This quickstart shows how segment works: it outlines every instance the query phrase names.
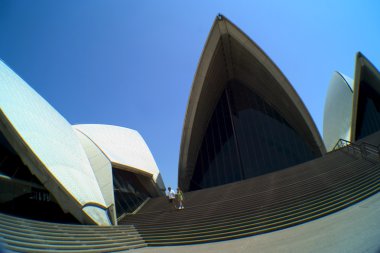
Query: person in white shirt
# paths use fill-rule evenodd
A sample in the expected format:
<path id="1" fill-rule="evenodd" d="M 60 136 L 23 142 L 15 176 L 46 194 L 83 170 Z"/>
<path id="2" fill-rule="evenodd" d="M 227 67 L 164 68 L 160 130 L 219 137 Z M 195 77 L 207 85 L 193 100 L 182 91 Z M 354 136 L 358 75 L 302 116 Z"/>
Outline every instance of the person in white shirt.
<path id="1" fill-rule="evenodd" d="M 173 201 L 176 197 L 174 190 L 171 189 L 171 187 L 168 187 L 167 195 L 169 202 L 169 203 L 173 203 Z"/>

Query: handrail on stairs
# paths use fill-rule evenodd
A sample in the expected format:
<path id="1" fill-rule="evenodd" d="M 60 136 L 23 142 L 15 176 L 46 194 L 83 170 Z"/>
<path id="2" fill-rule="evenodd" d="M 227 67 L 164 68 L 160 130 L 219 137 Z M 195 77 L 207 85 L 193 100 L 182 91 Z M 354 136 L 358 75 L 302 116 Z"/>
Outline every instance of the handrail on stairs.
<path id="1" fill-rule="evenodd" d="M 360 154 L 364 159 L 367 158 L 373 158 L 375 157 L 379 162 L 380 160 L 380 150 L 379 146 L 376 146 L 372 144 L 364 142 L 356 143 L 351 142 L 347 140 L 341 139 L 340 138 L 334 147 L 333 150 L 344 149 L 349 152 L 355 154 Z"/>

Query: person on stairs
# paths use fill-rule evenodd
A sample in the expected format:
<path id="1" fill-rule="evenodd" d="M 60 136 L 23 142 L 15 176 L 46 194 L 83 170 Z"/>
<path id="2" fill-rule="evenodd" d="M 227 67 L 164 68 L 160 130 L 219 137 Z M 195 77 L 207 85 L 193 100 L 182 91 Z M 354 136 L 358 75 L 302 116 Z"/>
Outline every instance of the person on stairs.
<path id="1" fill-rule="evenodd" d="M 184 209 L 183 203 L 184 197 L 184 195 L 180 188 L 178 186 L 177 191 L 177 200 L 179 204 L 178 209 Z"/>
<path id="2" fill-rule="evenodd" d="M 173 204 L 175 208 L 175 204 L 173 203 L 176 197 L 174 190 L 171 189 L 171 187 L 168 187 L 167 196 L 170 204 Z"/>

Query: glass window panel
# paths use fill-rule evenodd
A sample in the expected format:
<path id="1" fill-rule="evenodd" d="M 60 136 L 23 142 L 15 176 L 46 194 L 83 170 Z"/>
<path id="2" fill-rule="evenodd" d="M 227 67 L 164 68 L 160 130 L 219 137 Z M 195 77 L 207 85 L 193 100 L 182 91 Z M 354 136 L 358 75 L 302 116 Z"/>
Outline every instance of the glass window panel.
<path id="1" fill-rule="evenodd" d="M 201 187 L 191 182 L 190 190 L 219 185 L 265 174 L 310 160 L 316 156 L 311 148 L 297 133 L 278 112 L 275 108 L 242 84 L 236 82 L 229 85 L 222 95 L 211 118 L 200 149 L 193 175 L 192 182 L 201 181 Z"/>
<path id="2" fill-rule="evenodd" d="M 365 82 L 361 82 L 360 87 L 359 100 L 357 116 L 357 123 L 356 138 L 359 139 L 364 138 L 364 137 L 380 130 L 380 97 L 379 93 L 372 88 L 369 84 Z"/>
<path id="3" fill-rule="evenodd" d="M 277 111 L 275 108 L 242 84 L 235 83 L 229 87 L 233 103 L 231 106 L 234 114 L 234 124 L 244 171 L 247 177 L 257 176 L 288 167 L 308 160 L 315 157 L 312 150 L 306 142 L 305 143 L 296 132 Z M 256 159 L 255 163 L 250 162 L 252 158 Z"/>
<path id="4" fill-rule="evenodd" d="M 141 183 L 136 174 L 126 171 L 118 169 L 112 168 L 113 176 L 114 192 L 116 211 L 117 217 L 119 217 L 125 213 L 130 213 L 134 211 L 149 195 L 145 188 Z"/>

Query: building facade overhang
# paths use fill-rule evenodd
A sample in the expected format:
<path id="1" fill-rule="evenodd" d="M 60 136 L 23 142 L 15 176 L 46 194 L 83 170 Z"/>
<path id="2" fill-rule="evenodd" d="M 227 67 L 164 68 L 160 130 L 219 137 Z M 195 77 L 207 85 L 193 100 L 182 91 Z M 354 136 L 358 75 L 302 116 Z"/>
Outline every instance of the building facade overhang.
<path id="1" fill-rule="evenodd" d="M 245 84 L 278 110 L 281 114 L 286 116 L 292 126 L 321 154 L 325 153 L 324 144 L 315 124 L 305 106 L 287 79 L 279 69 L 263 51 L 246 35 L 238 28 L 223 16 L 219 15 L 215 20 L 210 32 L 201 56 L 193 82 L 184 122 L 180 149 L 178 182 L 181 188 L 186 191 L 193 173 L 200 145 L 212 113 L 221 94 L 230 81 L 235 80 Z"/>
<path id="2" fill-rule="evenodd" d="M 113 168 L 131 172 L 137 175 L 141 181 L 144 181 L 148 190 L 152 196 L 159 196 L 163 194 L 165 190 L 165 186 L 158 168 L 153 156 L 149 148 L 140 134 L 135 130 L 123 127 L 100 124 L 79 124 L 72 127 L 89 138 L 104 154 L 109 160 Z"/>
<path id="3" fill-rule="evenodd" d="M 55 109 L 4 63 L 0 60 L 0 130 L 6 139 L 17 153 L 22 161 L 44 186 L 54 197 L 65 213 L 69 212 L 82 223 L 105 225 L 111 224 L 107 211 L 108 207 L 105 202 L 95 176 L 84 151 L 76 135 L 71 126 Z"/>

